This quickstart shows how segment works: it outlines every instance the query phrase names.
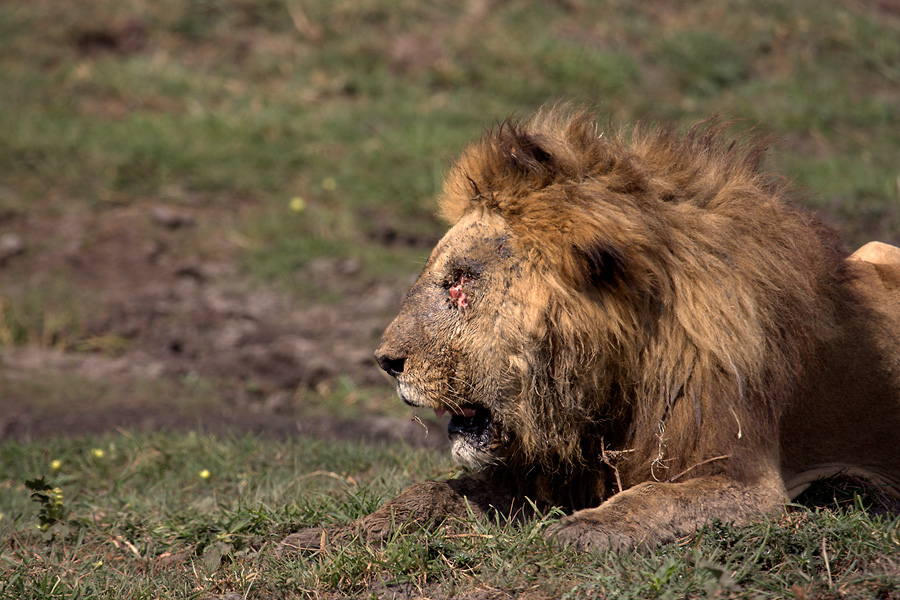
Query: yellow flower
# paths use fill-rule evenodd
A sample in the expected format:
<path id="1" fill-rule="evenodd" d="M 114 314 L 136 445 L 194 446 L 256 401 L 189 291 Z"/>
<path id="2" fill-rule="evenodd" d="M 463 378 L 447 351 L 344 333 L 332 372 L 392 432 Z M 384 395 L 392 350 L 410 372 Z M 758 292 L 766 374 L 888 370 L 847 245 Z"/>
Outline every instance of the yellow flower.
<path id="1" fill-rule="evenodd" d="M 305 209 L 306 205 L 304 200 L 301 196 L 296 196 L 290 200 L 289 205 L 289 209 L 293 212 L 301 212 Z"/>
<path id="2" fill-rule="evenodd" d="M 210 471 L 207 469 L 203 469 L 199 474 L 200 477 L 205 480 L 209 479 L 211 475 Z"/>
<path id="3" fill-rule="evenodd" d="M 58 459 L 56 459 L 51 462 L 50 466 L 53 471 L 57 471 L 60 470 L 62 465 L 62 461 Z"/>
<path id="4" fill-rule="evenodd" d="M 323 179 L 321 185 L 324 190 L 328 191 L 332 191 L 336 189 L 337 183 L 335 179 L 331 177 L 327 177 Z"/>
<path id="5" fill-rule="evenodd" d="M 91 451 L 92 456 L 97 459 L 102 459 L 105 455 L 105 453 L 103 449 L 99 448 L 93 448 Z"/>

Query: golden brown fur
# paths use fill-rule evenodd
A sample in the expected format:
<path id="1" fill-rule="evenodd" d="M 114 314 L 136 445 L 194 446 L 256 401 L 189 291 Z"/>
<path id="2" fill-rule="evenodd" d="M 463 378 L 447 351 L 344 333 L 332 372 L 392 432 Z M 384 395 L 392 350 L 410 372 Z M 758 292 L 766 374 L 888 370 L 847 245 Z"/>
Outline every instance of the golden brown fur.
<path id="1" fill-rule="evenodd" d="M 792 192 L 780 179 L 761 172 L 762 144 L 728 141 L 716 124 L 700 124 L 683 137 L 670 130 L 643 129 L 601 134 L 588 113 L 551 108 L 523 124 L 507 122 L 467 148 L 445 179 L 440 211 L 453 227 L 432 255 L 377 352 L 380 364 L 397 379 L 399 393 L 408 404 L 453 412 L 454 454 L 474 471 L 462 479 L 417 485 L 351 529 L 375 540 L 400 522 L 420 523 L 494 510 L 506 515 L 524 509 L 526 498 L 573 512 L 554 532 L 563 540 L 591 549 L 623 549 L 669 541 L 713 518 L 742 523 L 777 510 L 815 476 L 848 470 L 900 490 L 900 451 L 893 437 L 900 428 L 900 271 L 891 251 L 878 251 L 881 262 L 847 259 L 833 233 L 791 203 Z M 288 546 L 316 546 L 318 529 L 289 538 Z"/>

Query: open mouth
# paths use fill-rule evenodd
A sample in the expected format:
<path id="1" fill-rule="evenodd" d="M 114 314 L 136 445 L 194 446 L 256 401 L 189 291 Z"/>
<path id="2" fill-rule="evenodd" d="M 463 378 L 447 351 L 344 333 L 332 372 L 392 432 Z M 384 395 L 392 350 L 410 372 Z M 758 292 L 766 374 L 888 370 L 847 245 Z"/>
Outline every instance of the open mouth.
<path id="1" fill-rule="evenodd" d="M 486 449 L 492 440 L 494 432 L 494 424 L 489 410 L 481 407 L 463 407 L 453 413 L 448 426 L 448 435 L 450 439 L 461 438 L 463 442 L 477 449 Z M 448 411 L 444 410 L 435 410 L 436 417 L 440 417 Z"/>

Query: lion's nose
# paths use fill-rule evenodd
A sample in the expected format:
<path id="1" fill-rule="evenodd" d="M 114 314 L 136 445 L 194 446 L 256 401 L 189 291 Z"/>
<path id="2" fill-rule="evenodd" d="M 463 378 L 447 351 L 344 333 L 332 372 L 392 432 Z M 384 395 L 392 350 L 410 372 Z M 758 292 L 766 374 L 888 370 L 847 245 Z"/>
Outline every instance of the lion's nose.
<path id="1" fill-rule="evenodd" d="M 405 357 L 391 357 L 385 353 L 376 352 L 375 357 L 377 362 L 382 369 L 391 376 L 396 378 L 403 372 L 405 361 Z"/>

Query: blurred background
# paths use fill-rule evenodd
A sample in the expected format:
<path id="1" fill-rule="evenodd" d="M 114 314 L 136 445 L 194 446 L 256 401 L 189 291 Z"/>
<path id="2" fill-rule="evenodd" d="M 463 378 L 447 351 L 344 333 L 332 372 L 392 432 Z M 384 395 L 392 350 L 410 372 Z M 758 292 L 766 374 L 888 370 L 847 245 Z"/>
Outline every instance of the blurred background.
<path id="1" fill-rule="evenodd" d="M 442 173 L 466 142 L 510 115 L 523 115 L 559 99 L 589 103 L 605 123 L 675 123 L 682 128 L 714 114 L 776 139 L 767 166 L 808 190 L 805 203 L 842 231 L 849 250 L 873 238 L 900 244 L 900 4 L 892 0 L 521 1 L 339 0 L 7 0 L 0 4 L 0 436 L 16 438 L 128 428 L 201 427 L 351 437 L 403 437 L 412 443 L 441 444 L 442 431 L 428 437 L 395 396 L 370 357 L 380 335 L 445 226 L 433 216 Z"/>

